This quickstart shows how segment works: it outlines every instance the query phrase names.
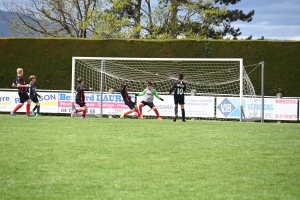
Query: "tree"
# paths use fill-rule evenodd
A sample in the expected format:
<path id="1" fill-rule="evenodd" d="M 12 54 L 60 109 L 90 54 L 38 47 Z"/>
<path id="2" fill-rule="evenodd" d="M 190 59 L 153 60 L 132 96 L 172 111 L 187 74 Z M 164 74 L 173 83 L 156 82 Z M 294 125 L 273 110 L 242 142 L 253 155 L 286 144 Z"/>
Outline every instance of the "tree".
<path id="1" fill-rule="evenodd" d="M 29 0 L 30 3 L 23 5 L 18 5 L 12 1 L 6 0 L 2 0 L 7 9 L 15 14 L 15 19 L 11 20 L 7 19 L 12 31 L 17 34 L 30 35 L 39 35 L 49 37 L 84 37 L 107 38 L 150 38 L 154 39 L 165 38 L 180 38 L 221 39 L 229 35 L 236 39 L 241 33 L 240 29 L 232 27 L 232 22 L 240 20 L 246 22 L 250 22 L 254 14 L 254 11 L 245 14 L 240 10 L 228 10 L 228 5 L 240 2 L 242 0 L 159 0 L 154 3 L 150 0 L 49 0 Z"/>
<path id="2" fill-rule="evenodd" d="M 34 36 L 57 37 L 80 37 L 85 38 L 89 36 L 89 31 L 93 30 L 90 21 L 90 12 L 94 10 L 102 4 L 99 0 L 29 0 L 29 2 L 25 4 L 19 4 L 12 0 L 1 0 L 7 9 L 7 10 L 13 13 L 14 17 L 13 19 L 6 18 L 2 16 L 7 22 L 12 32 L 17 35 L 29 36 L 36 35 Z"/>
<path id="3" fill-rule="evenodd" d="M 248 22 L 248 23 L 252 21 L 255 11 L 253 10 L 246 14 L 242 11 L 237 9 L 233 10 L 228 10 L 226 15 L 223 18 L 223 25 L 224 29 L 222 35 L 224 36 L 228 34 L 234 36 L 232 37 L 236 38 L 241 35 L 242 31 L 241 33 L 240 28 L 236 28 L 232 27 L 231 23 L 236 21 L 240 20 L 244 22 Z M 233 4 L 233 5 L 238 3 L 242 1 L 240 0 L 215 0 L 216 5 L 218 2 L 221 6 L 222 4 L 226 5 Z"/>

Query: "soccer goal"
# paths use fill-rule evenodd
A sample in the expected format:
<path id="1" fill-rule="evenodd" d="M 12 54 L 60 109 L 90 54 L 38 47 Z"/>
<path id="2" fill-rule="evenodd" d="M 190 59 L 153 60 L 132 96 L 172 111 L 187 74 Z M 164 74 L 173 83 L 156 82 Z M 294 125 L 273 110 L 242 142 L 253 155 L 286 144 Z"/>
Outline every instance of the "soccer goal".
<path id="1" fill-rule="evenodd" d="M 220 59 L 172 58 L 128 58 L 106 57 L 72 57 L 72 77 L 71 86 L 72 94 L 74 94 L 77 85 L 76 78 L 81 77 L 85 80 L 85 86 L 93 88 L 94 92 L 102 96 L 104 94 L 112 91 L 115 86 L 119 86 L 121 80 L 125 80 L 129 83 L 128 92 L 135 94 L 144 90 L 147 82 L 150 81 L 154 84 L 154 87 L 159 94 L 168 94 L 169 89 L 177 78 L 179 72 L 184 73 L 184 80 L 187 84 L 187 96 L 192 95 L 202 97 L 214 97 L 213 114 L 203 118 L 216 119 L 233 119 L 242 121 L 253 120 L 263 120 L 263 109 L 245 109 L 244 107 L 251 102 L 263 106 L 263 94 L 258 100 L 253 86 L 243 64 L 243 59 L 238 58 L 234 59 Z M 100 111 L 102 115 L 102 109 L 103 101 L 101 97 L 100 102 Z M 74 106 L 74 96 L 72 100 Z M 199 106 L 204 106 L 204 104 L 199 104 Z"/>

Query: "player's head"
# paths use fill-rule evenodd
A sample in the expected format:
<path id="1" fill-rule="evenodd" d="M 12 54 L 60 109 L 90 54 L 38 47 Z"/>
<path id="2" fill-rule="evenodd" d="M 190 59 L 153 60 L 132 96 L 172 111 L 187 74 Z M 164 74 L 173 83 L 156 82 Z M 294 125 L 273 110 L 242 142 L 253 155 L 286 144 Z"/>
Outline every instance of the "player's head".
<path id="1" fill-rule="evenodd" d="M 23 76 L 23 69 L 22 68 L 18 68 L 17 70 L 17 74 L 21 76 Z"/>
<path id="2" fill-rule="evenodd" d="M 122 80 L 121 82 L 121 86 L 122 88 L 125 84 L 126 86 L 126 80 Z"/>
<path id="3" fill-rule="evenodd" d="M 36 81 L 36 77 L 33 75 L 32 74 L 29 78 L 30 81 L 35 82 Z"/>
<path id="4" fill-rule="evenodd" d="M 83 78 L 79 77 L 78 79 L 77 77 L 77 81 L 79 84 L 83 84 L 84 82 Z"/>
<path id="5" fill-rule="evenodd" d="M 178 75 L 178 80 L 183 80 L 183 75 L 184 74 L 180 73 Z"/>
<path id="6" fill-rule="evenodd" d="M 153 85 L 152 82 L 147 82 L 147 87 L 148 89 L 152 89 Z"/>

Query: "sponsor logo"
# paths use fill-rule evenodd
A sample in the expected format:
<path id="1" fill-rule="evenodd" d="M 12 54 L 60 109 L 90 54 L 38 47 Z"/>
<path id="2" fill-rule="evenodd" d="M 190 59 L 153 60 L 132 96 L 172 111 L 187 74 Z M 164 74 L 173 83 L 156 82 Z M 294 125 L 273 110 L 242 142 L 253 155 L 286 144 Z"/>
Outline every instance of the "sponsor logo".
<path id="1" fill-rule="evenodd" d="M 235 107 L 226 97 L 217 107 L 222 114 L 226 117 L 232 113 L 235 108 Z"/>

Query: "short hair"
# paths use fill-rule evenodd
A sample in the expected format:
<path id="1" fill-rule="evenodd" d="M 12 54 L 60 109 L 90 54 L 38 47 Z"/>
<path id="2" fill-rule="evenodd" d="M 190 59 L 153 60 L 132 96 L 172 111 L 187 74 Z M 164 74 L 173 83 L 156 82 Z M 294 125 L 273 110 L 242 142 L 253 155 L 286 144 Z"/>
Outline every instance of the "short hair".
<path id="1" fill-rule="evenodd" d="M 148 81 L 150 82 L 147 82 L 148 87 L 149 86 L 153 86 L 152 82 Z"/>
<path id="2" fill-rule="evenodd" d="M 80 83 L 82 83 L 83 79 L 84 78 L 79 77 L 78 79 L 77 77 L 77 82 Z"/>
<path id="3" fill-rule="evenodd" d="M 31 81 L 35 78 L 37 77 L 33 75 L 32 74 L 29 78 L 30 82 Z"/>
<path id="4" fill-rule="evenodd" d="M 178 79 L 181 80 L 183 80 L 183 73 L 179 73 L 178 75 Z"/>
<path id="5" fill-rule="evenodd" d="M 23 70 L 22 68 L 18 68 L 17 71 L 18 74 L 24 71 Z"/>
<path id="6" fill-rule="evenodd" d="M 122 80 L 121 83 L 121 87 L 123 87 L 126 82 L 126 80 Z"/>

